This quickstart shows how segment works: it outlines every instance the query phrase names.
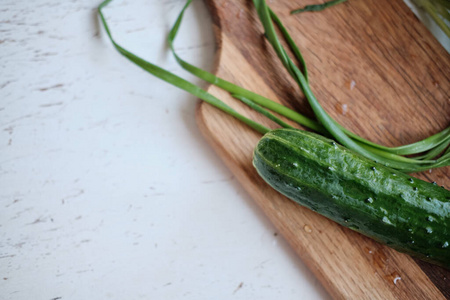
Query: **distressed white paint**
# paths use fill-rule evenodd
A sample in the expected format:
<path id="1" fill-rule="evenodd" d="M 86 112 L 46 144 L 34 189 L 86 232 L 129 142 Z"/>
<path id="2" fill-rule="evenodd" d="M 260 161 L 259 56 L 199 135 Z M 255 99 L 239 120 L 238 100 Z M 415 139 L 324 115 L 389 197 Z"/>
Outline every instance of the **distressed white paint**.
<path id="1" fill-rule="evenodd" d="M 59 0 L 19 1 L 0 1 L 0 299 L 36 300 L 71 299 L 327 299 L 326 293 L 275 230 L 202 138 L 195 123 L 195 98 L 152 77 L 127 61 L 114 50 L 99 26 L 96 14 L 97 1 L 63 1 Z M 194 79 L 179 69 L 165 47 L 164 38 L 184 2 L 151 0 L 127 1 L 116 0 L 106 10 L 114 34 L 119 42 L 134 52 L 189 79 Z M 196 0 L 188 13 L 177 44 L 180 54 L 193 63 L 207 69 L 212 67 L 214 44 L 207 11 L 202 1 Z"/>

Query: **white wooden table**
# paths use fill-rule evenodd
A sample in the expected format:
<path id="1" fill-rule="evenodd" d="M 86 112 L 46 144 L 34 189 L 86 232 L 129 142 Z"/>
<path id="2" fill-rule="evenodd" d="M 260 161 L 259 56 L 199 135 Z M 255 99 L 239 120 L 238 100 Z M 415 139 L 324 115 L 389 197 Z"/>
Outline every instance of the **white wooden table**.
<path id="1" fill-rule="evenodd" d="M 0 299 L 235 299 L 330 299 L 327 294 L 208 146 L 197 129 L 194 117 L 196 98 L 156 79 L 125 60 L 112 47 L 99 23 L 96 11 L 99 1 L 84 0 L 74 1 L 49 0 L 25 1 L 2 0 L 0 6 Z M 164 38 L 185 0 L 116 0 L 105 10 L 117 41 L 139 55 L 196 83 L 203 84 L 179 69 L 166 47 Z M 205 69 L 211 69 L 215 47 L 208 14 L 203 2 L 196 0 L 188 13 L 176 45 L 179 53 L 187 60 Z"/>

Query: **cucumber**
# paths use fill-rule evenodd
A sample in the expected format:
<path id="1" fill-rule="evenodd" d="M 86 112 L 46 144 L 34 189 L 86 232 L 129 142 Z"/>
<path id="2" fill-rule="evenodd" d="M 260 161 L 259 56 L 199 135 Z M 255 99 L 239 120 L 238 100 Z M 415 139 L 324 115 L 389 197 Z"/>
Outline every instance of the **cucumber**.
<path id="1" fill-rule="evenodd" d="M 376 163 L 351 151 L 320 135 L 294 129 L 276 129 L 264 135 L 255 148 L 253 158 L 253 164 L 261 177 L 276 190 L 296 202 L 344 226 L 363 234 L 395 249 L 426 261 L 450 268 L 450 191 L 433 183 L 426 182 Z"/>

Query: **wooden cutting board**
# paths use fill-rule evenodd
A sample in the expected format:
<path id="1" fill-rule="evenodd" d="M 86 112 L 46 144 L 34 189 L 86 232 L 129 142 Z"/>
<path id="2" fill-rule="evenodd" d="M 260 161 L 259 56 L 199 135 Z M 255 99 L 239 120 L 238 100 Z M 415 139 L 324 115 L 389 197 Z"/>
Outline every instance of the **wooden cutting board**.
<path id="1" fill-rule="evenodd" d="M 267 1 L 272 9 L 279 15 L 303 53 L 308 66 L 312 89 L 323 106 L 335 119 L 349 129 L 370 140 L 390 146 L 395 146 L 416 141 L 439 131 L 450 125 L 449 79 L 450 73 L 450 56 L 401 0 L 351 0 L 322 12 L 291 16 L 288 11 L 315 1 L 301 0 Z M 252 165 L 252 151 L 261 135 L 207 104 L 201 103 L 198 108 L 197 118 L 200 129 L 208 141 L 261 208 L 331 295 L 337 299 L 443 299 L 450 296 L 450 271 L 418 261 L 362 236 L 288 200 L 269 187 L 257 174 Z M 212 14 L 218 47 L 215 73 L 221 77 L 286 105 L 312 117 L 305 99 L 283 68 L 266 40 L 251 1 L 247 0 L 208 0 L 208 5 Z M 211 85 L 209 91 L 244 114 L 273 128 L 277 127 L 233 100 L 226 92 Z M 450 187 L 450 167 L 414 175 L 422 179 Z"/>

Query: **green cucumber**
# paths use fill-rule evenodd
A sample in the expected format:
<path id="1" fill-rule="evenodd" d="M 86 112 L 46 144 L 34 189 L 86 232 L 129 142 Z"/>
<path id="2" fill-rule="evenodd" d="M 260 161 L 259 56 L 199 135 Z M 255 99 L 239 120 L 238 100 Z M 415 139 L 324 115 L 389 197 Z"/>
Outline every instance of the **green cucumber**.
<path id="1" fill-rule="evenodd" d="M 254 149 L 253 164 L 261 177 L 276 190 L 296 202 L 344 226 L 359 232 L 397 250 L 445 267 L 450 268 L 450 191 L 433 183 L 426 182 L 376 163 L 337 144 L 333 141 L 313 133 L 292 129 L 279 129 L 267 132 Z"/>

